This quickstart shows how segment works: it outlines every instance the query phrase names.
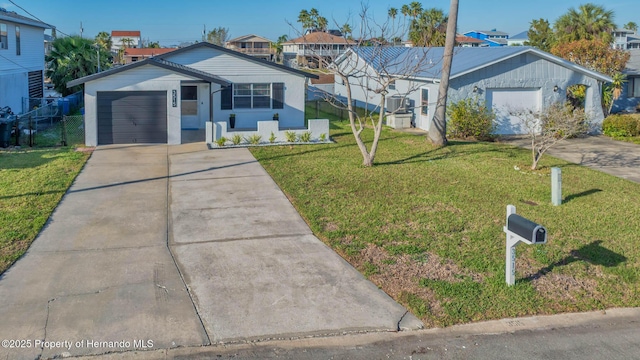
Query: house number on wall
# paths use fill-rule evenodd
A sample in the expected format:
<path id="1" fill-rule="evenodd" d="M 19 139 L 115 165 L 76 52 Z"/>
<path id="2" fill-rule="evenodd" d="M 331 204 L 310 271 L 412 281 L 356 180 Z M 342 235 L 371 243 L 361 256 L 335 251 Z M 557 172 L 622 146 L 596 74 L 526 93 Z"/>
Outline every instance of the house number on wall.
<path id="1" fill-rule="evenodd" d="M 177 107 L 177 90 L 172 90 L 172 107 Z"/>

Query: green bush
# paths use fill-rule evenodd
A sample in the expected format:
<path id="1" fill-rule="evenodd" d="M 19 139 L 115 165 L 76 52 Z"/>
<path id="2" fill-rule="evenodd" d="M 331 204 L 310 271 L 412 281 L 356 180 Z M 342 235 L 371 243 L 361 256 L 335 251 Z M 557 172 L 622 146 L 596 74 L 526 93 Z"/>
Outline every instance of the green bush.
<path id="1" fill-rule="evenodd" d="M 298 135 L 298 138 L 299 142 L 307 143 L 311 141 L 311 132 L 308 132 L 308 131 Z"/>
<path id="2" fill-rule="evenodd" d="M 631 137 L 640 136 L 640 117 L 632 115 L 623 114 L 609 115 L 603 122 L 603 134 L 612 137 Z"/>
<path id="3" fill-rule="evenodd" d="M 237 134 L 234 134 L 231 139 L 233 145 L 239 145 L 242 141 L 243 140 L 241 135 Z"/>
<path id="4" fill-rule="evenodd" d="M 286 131 L 285 133 L 285 137 L 288 143 L 289 142 L 295 142 L 296 140 L 296 133 L 293 131 Z"/>
<path id="5" fill-rule="evenodd" d="M 494 132 L 495 128 L 494 121 L 496 117 L 495 113 L 486 106 L 483 102 L 476 98 L 469 98 L 450 103 L 447 109 L 447 117 L 448 121 L 447 128 L 447 135 L 454 138 L 471 138 L 483 141 L 491 141 L 494 137 Z"/>
<path id="6" fill-rule="evenodd" d="M 216 140 L 215 141 L 215 142 L 219 147 L 223 147 L 227 141 L 228 140 L 224 137 L 222 137 Z"/>
<path id="7" fill-rule="evenodd" d="M 253 145 L 258 145 L 261 141 L 262 138 L 261 135 L 257 134 L 253 134 L 253 135 L 244 138 L 245 141 Z"/>

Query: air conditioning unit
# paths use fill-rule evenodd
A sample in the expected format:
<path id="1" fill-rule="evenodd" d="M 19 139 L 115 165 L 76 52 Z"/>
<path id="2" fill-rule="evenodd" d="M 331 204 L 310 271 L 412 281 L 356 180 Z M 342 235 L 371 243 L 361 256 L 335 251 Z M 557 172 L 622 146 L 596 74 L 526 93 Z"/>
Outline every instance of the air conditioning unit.
<path id="1" fill-rule="evenodd" d="M 408 98 L 404 98 L 400 96 L 392 96 L 387 98 L 386 111 L 390 113 L 403 114 L 409 112 L 409 107 L 410 107 Z"/>

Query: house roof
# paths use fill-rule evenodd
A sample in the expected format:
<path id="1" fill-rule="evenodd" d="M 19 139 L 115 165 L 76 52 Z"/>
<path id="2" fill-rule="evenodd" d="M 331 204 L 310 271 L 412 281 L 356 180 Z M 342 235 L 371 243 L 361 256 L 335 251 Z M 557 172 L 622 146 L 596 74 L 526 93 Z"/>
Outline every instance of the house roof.
<path id="1" fill-rule="evenodd" d="M 308 78 L 318 78 L 318 76 L 304 71 L 295 69 L 279 64 L 265 60 L 230 49 L 206 42 L 200 42 L 183 48 L 180 48 L 169 53 L 159 56 L 160 58 L 164 58 L 190 51 L 197 48 L 205 47 L 217 50 L 224 53 L 256 63 L 283 71 L 307 77 Z"/>
<path id="2" fill-rule="evenodd" d="M 528 31 L 524 31 L 512 36 L 509 36 L 509 40 L 528 40 Z"/>
<path id="3" fill-rule="evenodd" d="M 141 34 L 140 31 L 128 31 L 114 30 L 111 32 L 111 36 L 126 37 L 140 37 Z"/>
<path id="4" fill-rule="evenodd" d="M 37 27 L 45 29 L 51 29 L 55 27 L 48 24 L 31 18 L 20 15 L 12 11 L 8 11 L 4 8 L 0 8 L 0 20 L 10 21 L 16 23 Z"/>
<path id="5" fill-rule="evenodd" d="M 228 81 L 217 76 L 179 64 L 155 57 L 125 65 L 98 73 L 73 80 L 67 83 L 68 88 L 72 87 L 112 75 L 134 69 L 141 66 L 150 65 L 155 66 L 200 79 L 206 81 L 219 84 L 226 87 L 232 84 Z"/>
<path id="6" fill-rule="evenodd" d="M 508 34 L 507 33 L 495 30 L 473 30 L 466 33 L 464 34 L 467 34 L 471 32 L 474 32 L 484 34 L 488 36 L 508 36 Z"/>
<path id="7" fill-rule="evenodd" d="M 372 47 L 366 48 L 362 47 L 357 49 L 351 48 L 335 62 L 339 63 L 353 52 L 378 71 L 382 70 L 383 64 L 388 65 L 386 71 L 392 74 L 396 72 L 399 74 L 411 64 L 424 60 L 428 65 L 414 73 L 415 78 L 427 80 L 439 80 L 441 72 L 441 62 L 444 52 L 444 47 L 425 48 L 421 47 L 394 47 L 378 48 Z M 453 79 L 523 54 L 529 53 L 597 79 L 601 81 L 612 82 L 611 78 L 540 50 L 530 47 L 522 47 L 459 47 L 455 49 L 450 78 Z"/>
<path id="8" fill-rule="evenodd" d="M 491 42 L 496 43 L 502 46 L 504 46 L 508 44 L 508 40 L 507 39 L 497 38 L 488 38 L 483 41 L 487 42 Z"/>
<path id="9" fill-rule="evenodd" d="M 628 75 L 640 75 L 640 49 L 633 49 L 629 50 L 630 55 L 631 55 L 629 60 L 627 63 L 625 70 L 623 72 Z"/>
<path id="10" fill-rule="evenodd" d="M 226 41 L 228 42 L 226 43 L 241 42 L 264 42 L 271 43 L 271 40 L 268 39 L 254 34 L 250 34 L 242 36 Z"/>
<path id="11" fill-rule="evenodd" d="M 455 39 L 457 43 L 483 43 L 484 41 L 479 39 L 467 36 L 461 35 L 456 35 L 456 37 Z"/>
<path id="12" fill-rule="evenodd" d="M 283 45 L 290 44 L 354 44 L 357 42 L 345 38 L 340 36 L 336 36 L 326 32 L 317 31 L 319 32 L 313 32 L 283 43 Z"/>
<path id="13" fill-rule="evenodd" d="M 617 32 L 630 34 L 634 34 L 636 33 L 632 30 L 626 29 L 615 29 L 614 32 Z"/>
<path id="14" fill-rule="evenodd" d="M 175 50 L 178 48 L 125 48 L 124 54 L 130 56 L 156 56 L 161 55 Z"/>

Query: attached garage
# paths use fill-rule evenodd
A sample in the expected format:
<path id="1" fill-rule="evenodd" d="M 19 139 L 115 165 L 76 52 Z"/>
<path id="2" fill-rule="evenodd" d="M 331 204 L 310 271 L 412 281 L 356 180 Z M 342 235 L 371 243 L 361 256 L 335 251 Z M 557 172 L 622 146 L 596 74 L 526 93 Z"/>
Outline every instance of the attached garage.
<path id="1" fill-rule="evenodd" d="M 513 110 L 529 110 L 533 112 L 538 112 L 541 108 L 541 88 L 524 89 L 503 88 L 501 89 L 487 89 L 486 96 L 486 103 L 496 114 L 496 133 L 502 135 L 524 134 L 529 131 L 521 122 L 519 118 L 508 114 Z"/>
<path id="2" fill-rule="evenodd" d="M 97 119 L 98 145 L 141 143 L 167 143 L 168 138 L 167 129 L 167 91 L 107 91 L 97 93 Z"/>

